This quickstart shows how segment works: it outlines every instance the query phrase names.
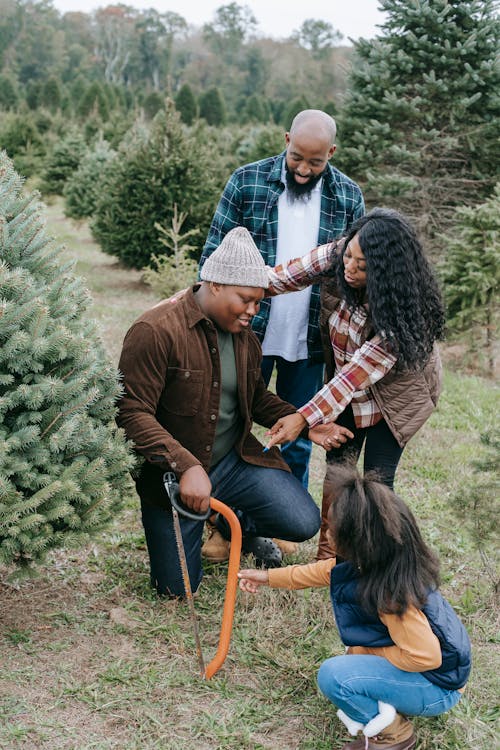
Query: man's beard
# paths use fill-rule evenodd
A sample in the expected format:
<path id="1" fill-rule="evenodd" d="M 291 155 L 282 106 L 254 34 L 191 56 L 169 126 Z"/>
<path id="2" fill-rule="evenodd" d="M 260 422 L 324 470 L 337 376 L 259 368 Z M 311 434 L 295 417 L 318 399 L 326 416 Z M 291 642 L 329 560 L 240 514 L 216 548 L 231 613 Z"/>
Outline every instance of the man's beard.
<path id="1" fill-rule="evenodd" d="M 294 175 L 290 170 L 287 164 L 285 162 L 285 170 L 287 193 L 288 200 L 292 203 L 298 201 L 308 202 L 310 200 L 312 192 L 315 187 L 322 178 L 326 170 L 324 170 L 319 175 L 310 177 L 307 182 L 303 184 L 296 182 Z"/>

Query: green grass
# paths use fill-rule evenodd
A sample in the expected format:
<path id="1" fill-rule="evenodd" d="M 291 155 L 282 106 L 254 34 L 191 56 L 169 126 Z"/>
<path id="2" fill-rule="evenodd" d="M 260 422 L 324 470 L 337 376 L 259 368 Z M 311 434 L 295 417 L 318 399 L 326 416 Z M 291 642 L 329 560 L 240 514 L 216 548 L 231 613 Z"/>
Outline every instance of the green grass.
<path id="1" fill-rule="evenodd" d="M 114 525 L 83 549 L 54 552 L 34 577 L 13 585 L 0 577 L 0 748 L 8 750 L 180 750 L 338 750 L 347 739 L 330 703 L 317 693 L 316 674 L 322 660 L 341 651 L 326 590 L 291 592 L 264 590 L 256 597 L 238 594 L 230 653 L 221 671 L 210 681 L 199 680 L 192 629 L 185 604 L 157 600 L 149 588 L 147 558 L 136 497 L 131 493 Z M 458 518 L 451 498 L 471 477 L 471 462 L 482 453 L 479 435 L 493 420 L 496 406 L 493 385 L 485 379 L 448 372 L 439 408 L 404 453 L 397 480 L 397 490 L 413 508 L 431 545 L 442 555 L 443 590 L 460 613 L 472 637 L 475 667 L 464 697 L 452 712 L 436 719 L 416 719 L 419 750 L 490 750 L 498 745 L 498 645 L 495 598 L 480 555 L 473 544 L 466 524 Z M 77 269 L 87 280 L 96 304 L 90 313 L 99 320 L 113 359 L 117 361 L 123 335 L 134 318 L 156 301 L 135 272 L 123 269 L 94 245 L 85 224 L 78 225 L 63 219 L 60 200 L 49 206 L 50 230 L 67 244 L 67 254 L 78 259 Z M 225 565 L 209 565 L 196 603 L 205 658 L 210 661 L 217 647 L 226 572 Z M 319 448 L 314 450 L 311 474 L 311 493 L 320 502 L 324 458 Z M 306 562 L 314 556 L 315 540 L 303 544 L 291 561 Z"/>

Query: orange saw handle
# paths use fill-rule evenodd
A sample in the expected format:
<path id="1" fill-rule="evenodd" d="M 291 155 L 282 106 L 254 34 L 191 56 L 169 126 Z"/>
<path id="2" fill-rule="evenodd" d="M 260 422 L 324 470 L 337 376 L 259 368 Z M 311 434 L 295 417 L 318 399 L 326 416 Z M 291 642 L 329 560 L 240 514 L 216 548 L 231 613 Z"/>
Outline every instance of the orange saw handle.
<path id="1" fill-rule="evenodd" d="M 234 512 L 227 506 L 215 498 L 210 497 L 210 506 L 213 510 L 222 514 L 229 524 L 231 532 L 231 540 L 226 589 L 218 648 L 215 656 L 206 667 L 205 674 L 205 679 L 210 679 L 221 667 L 228 653 L 233 623 L 238 581 L 237 575 L 239 570 L 242 539 L 240 523 Z"/>

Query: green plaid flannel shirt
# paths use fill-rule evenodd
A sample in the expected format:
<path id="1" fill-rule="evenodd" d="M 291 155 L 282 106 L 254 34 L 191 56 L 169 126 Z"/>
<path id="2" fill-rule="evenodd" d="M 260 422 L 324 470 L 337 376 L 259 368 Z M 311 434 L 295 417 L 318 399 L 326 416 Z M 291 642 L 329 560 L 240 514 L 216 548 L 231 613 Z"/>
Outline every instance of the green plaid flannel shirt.
<path id="1" fill-rule="evenodd" d="M 281 178 L 286 151 L 282 154 L 240 167 L 231 176 L 225 187 L 214 215 L 200 261 L 200 268 L 206 259 L 220 244 L 224 236 L 235 226 L 244 226 L 249 230 L 267 265 L 274 266 L 276 262 L 278 219 L 278 200 L 284 188 Z M 358 185 L 341 172 L 329 164 L 323 178 L 320 215 L 320 225 L 317 244 L 323 245 L 345 234 L 355 220 L 364 214 L 365 208 L 362 194 Z M 323 362 L 323 358 L 319 327 L 320 293 L 316 284 L 312 289 L 308 326 L 308 358 L 311 363 Z M 252 326 L 259 339 L 263 340 L 269 316 L 271 300 L 267 298 L 262 301 L 259 313 L 253 319 Z"/>

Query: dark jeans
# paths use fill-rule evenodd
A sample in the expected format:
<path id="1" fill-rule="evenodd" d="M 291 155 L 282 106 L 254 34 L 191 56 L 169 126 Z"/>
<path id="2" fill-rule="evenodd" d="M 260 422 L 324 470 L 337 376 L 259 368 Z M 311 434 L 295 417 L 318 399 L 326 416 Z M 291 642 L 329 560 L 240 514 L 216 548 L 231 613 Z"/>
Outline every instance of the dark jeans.
<path id="1" fill-rule="evenodd" d="M 319 510 L 310 495 L 296 478 L 287 471 L 257 466 L 242 461 L 235 452 L 231 451 L 208 473 L 212 483 L 212 495 L 233 509 L 239 518 L 244 535 L 274 537 L 301 542 L 317 534 L 320 522 Z M 171 510 L 153 505 L 141 498 L 142 520 L 145 531 L 151 567 L 151 582 L 160 594 L 183 596 L 185 592 L 178 557 Z M 180 517 L 181 526 L 192 590 L 198 590 L 203 574 L 201 559 L 202 536 L 204 523 Z M 159 474 L 158 496 L 163 503 L 166 494 Z"/>
<path id="2" fill-rule="evenodd" d="M 299 408 L 312 398 L 321 388 L 323 384 L 323 364 L 317 364 L 309 365 L 307 360 L 301 360 L 294 362 L 287 361 L 281 357 L 269 356 L 264 356 L 262 362 L 262 373 L 265 381 L 268 385 L 275 365 L 277 373 L 276 384 L 276 393 L 284 400 Z M 309 463 L 312 447 L 311 441 L 300 437 L 281 452 L 294 475 L 307 489 L 309 474 Z"/>
<path id="3" fill-rule="evenodd" d="M 343 444 L 338 448 L 334 448 L 327 452 L 326 461 L 331 464 L 343 461 L 349 458 L 356 461 L 365 442 L 364 461 L 364 472 L 373 470 L 377 472 L 381 481 L 392 489 L 396 470 L 403 451 L 390 430 L 386 422 L 382 420 L 372 427 L 364 428 L 356 428 L 352 409 L 350 405 L 337 419 L 335 423 L 346 427 L 354 433 L 354 438 Z"/>

